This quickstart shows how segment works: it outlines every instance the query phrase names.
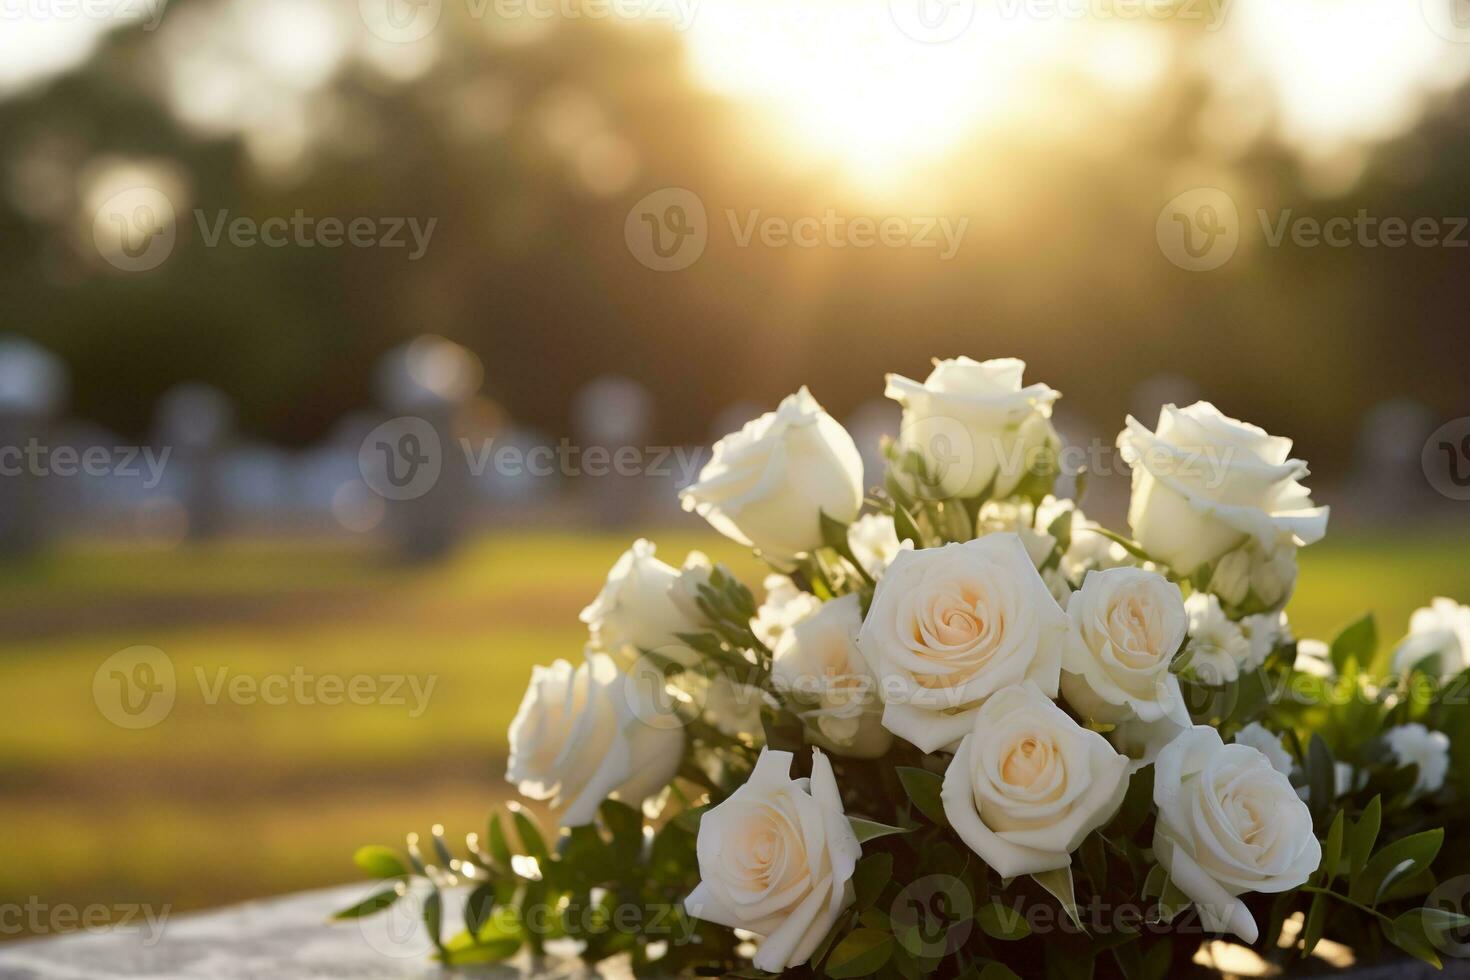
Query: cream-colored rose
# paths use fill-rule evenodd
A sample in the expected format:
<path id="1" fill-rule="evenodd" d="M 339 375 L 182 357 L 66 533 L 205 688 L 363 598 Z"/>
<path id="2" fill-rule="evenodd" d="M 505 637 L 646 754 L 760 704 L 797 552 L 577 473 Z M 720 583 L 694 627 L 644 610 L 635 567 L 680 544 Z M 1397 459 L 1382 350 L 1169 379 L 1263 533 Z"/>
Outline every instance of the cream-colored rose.
<path id="1" fill-rule="evenodd" d="M 1071 626 L 1063 656 L 1061 694 L 1082 717 L 1112 724 L 1133 717 L 1148 723 L 1167 718 L 1184 727 L 1190 723 L 1178 680 L 1169 666 L 1185 641 L 1189 622 L 1179 588 L 1157 573 L 1134 568 L 1116 568 L 1091 572 L 1067 605 Z"/>
<path id="2" fill-rule="evenodd" d="M 1007 497 L 1037 462 L 1038 453 L 1056 450 L 1060 442 L 1049 418 L 1059 393 L 1043 384 L 1022 385 L 1024 361 L 1007 358 L 978 362 L 964 357 L 937 361 L 923 384 L 895 374 L 887 375 L 885 396 L 898 402 L 903 408 L 898 451 L 917 454 L 923 461 L 930 486 L 920 490 L 924 496 L 971 497 L 992 486 L 992 497 Z"/>
<path id="3" fill-rule="evenodd" d="M 771 678 L 802 718 L 811 741 L 837 755 L 875 759 L 888 751 L 893 735 L 882 724 L 883 707 L 875 677 L 859 651 L 857 642 L 863 619 L 860 597 L 854 593 L 824 603 L 820 610 L 785 633 L 774 650 Z"/>
<path id="4" fill-rule="evenodd" d="M 1211 931 L 1235 934 L 1248 944 L 1256 941 L 1259 932 L 1250 911 L 1237 896 L 1247 892 L 1279 893 L 1301 886 L 1320 864 L 1321 851 L 1307 806 L 1300 800 L 1287 777 L 1275 769 L 1263 752 L 1243 744 L 1224 745 L 1216 729 L 1196 725 L 1165 746 L 1155 762 L 1154 800 L 1158 811 L 1154 842 L 1154 854 L 1177 887 L 1195 904 L 1203 924 Z"/>
<path id="5" fill-rule="evenodd" d="M 689 660 L 693 654 L 682 656 L 676 652 L 686 649 L 675 634 L 704 631 L 704 619 L 686 596 L 688 585 L 681 586 L 681 572 L 655 557 L 655 544 L 640 538 L 614 564 L 600 593 L 580 614 L 580 619 L 589 626 L 593 642 L 599 649 L 628 661 L 636 658 L 638 651 L 657 651 L 680 660 Z M 703 556 L 693 553 L 689 570 L 698 576 Z"/>
<path id="6" fill-rule="evenodd" d="M 1160 751 L 1189 727 L 1164 716 L 1157 721 L 1147 722 L 1134 718 L 1118 722 L 1106 736 L 1116 750 L 1128 758 L 1130 774 L 1154 763 Z"/>
<path id="7" fill-rule="evenodd" d="M 757 969 L 777 973 L 806 963 L 844 910 L 855 900 L 850 880 L 862 850 L 846 818 L 830 763 L 819 750 L 814 750 L 811 779 L 791 779 L 792 753 L 765 749 L 746 783 L 701 818 L 696 844 L 701 883 L 684 901 L 689 915 L 764 937 L 752 962 Z"/>
<path id="8" fill-rule="evenodd" d="M 1395 651 L 1393 665 L 1396 672 L 1406 674 L 1416 667 L 1442 678 L 1452 677 L 1470 667 L 1470 608 L 1449 598 L 1436 597 L 1429 606 L 1418 609 L 1411 615 L 1409 633 Z"/>
<path id="9" fill-rule="evenodd" d="M 784 575 L 767 575 L 763 583 L 766 595 L 751 623 L 752 632 L 769 649 L 774 650 L 785 633 L 800 622 L 814 614 L 822 605 L 821 599 L 811 593 L 801 590 L 792 579 Z"/>
<path id="10" fill-rule="evenodd" d="M 953 748 L 972 728 L 974 714 L 994 692 L 1030 679 L 1051 697 L 1057 693 L 1063 647 L 1068 627 L 1067 617 L 1048 590 L 1016 534 L 998 533 L 974 540 L 931 549 L 900 552 L 878 583 L 859 637 L 860 651 L 878 678 L 884 703 L 884 727 L 926 752 Z"/>
<path id="11" fill-rule="evenodd" d="M 1195 592 L 1185 600 L 1185 609 L 1189 617 L 1189 640 L 1186 647 L 1190 655 L 1187 671 L 1205 685 L 1217 686 L 1236 681 L 1242 668 L 1249 668 L 1252 657 L 1251 643 L 1239 626 L 1225 615 L 1216 596 L 1209 593 Z"/>
<path id="12" fill-rule="evenodd" d="M 865 570 L 875 579 L 880 576 L 900 550 L 913 548 L 913 541 L 899 542 L 892 515 L 874 513 L 862 516 L 850 526 L 848 536 L 850 548 Z"/>
<path id="13" fill-rule="evenodd" d="M 849 524 L 858 516 L 864 496 L 862 459 L 850 435 L 818 404 L 805 387 L 783 400 L 776 411 L 765 414 L 717 442 L 696 483 L 680 492 L 682 505 L 706 518 L 717 531 L 740 543 L 756 548 L 775 562 L 785 563 L 822 545 L 820 513 Z"/>
<path id="14" fill-rule="evenodd" d="M 1246 607 L 1274 611 L 1285 605 L 1294 588 L 1298 572 L 1296 559 L 1297 549 L 1289 540 L 1279 542 L 1273 551 L 1265 551 L 1254 537 L 1245 544 L 1227 553 L 1215 564 L 1208 586 L 1209 590 L 1221 598 L 1222 602 L 1233 607 Z"/>
<path id="15" fill-rule="evenodd" d="M 947 819 L 966 844 L 1003 878 L 1066 868 L 1085 835 L 1108 822 L 1120 807 L 1128 787 L 1128 760 L 1114 750 L 1100 734 L 1080 726 L 1031 682 L 997 691 L 974 716 L 972 731 L 963 739 L 945 774 L 941 795 Z"/>
<path id="16" fill-rule="evenodd" d="M 603 800 L 613 797 L 635 806 L 664 788 L 674 776 L 684 751 L 684 732 L 677 718 L 646 689 L 621 671 L 610 656 L 589 650 L 584 661 L 575 668 L 565 660 L 533 668 L 531 681 L 509 730 L 510 753 L 506 777 L 525 797 L 552 801 L 552 808 L 561 811 L 562 826 L 573 827 L 590 823 Z"/>
<path id="17" fill-rule="evenodd" d="M 1278 546 L 1309 544 L 1324 536 L 1329 508 L 1313 506 L 1308 489 L 1297 482 L 1309 472 L 1304 461 L 1290 459 L 1291 441 L 1226 416 L 1209 403 L 1198 402 L 1183 409 L 1168 404 L 1161 410 L 1157 430 L 1152 433 L 1131 416 L 1117 443 L 1134 475 L 1128 519 L 1135 538 L 1146 552 L 1186 576 L 1254 538 L 1265 553 L 1273 553 Z"/>

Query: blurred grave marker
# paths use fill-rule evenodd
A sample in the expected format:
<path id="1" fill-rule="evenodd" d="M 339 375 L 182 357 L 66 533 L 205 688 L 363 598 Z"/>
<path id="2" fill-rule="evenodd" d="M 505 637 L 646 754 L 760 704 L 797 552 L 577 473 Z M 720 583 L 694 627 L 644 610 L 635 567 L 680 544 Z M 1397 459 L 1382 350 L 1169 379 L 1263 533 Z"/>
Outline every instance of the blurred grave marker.
<path id="1" fill-rule="evenodd" d="M 222 461 L 233 429 L 234 411 L 227 395 L 216 387 L 201 383 L 184 383 L 169 389 L 161 396 L 155 414 L 155 434 L 160 447 L 171 450 L 172 458 L 181 470 L 180 498 L 187 515 L 189 538 L 207 539 L 219 533 L 225 527 L 227 512 Z"/>
<path id="2" fill-rule="evenodd" d="M 35 343 L 19 337 L 0 337 L 0 452 L 4 453 L 0 478 L 0 557 L 31 555 L 43 548 L 49 538 L 52 488 L 48 486 L 42 473 L 27 464 L 27 447 L 33 445 L 49 450 L 55 423 L 67 400 L 69 386 L 68 371 L 60 359 Z"/>
<path id="3" fill-rule="evenodd" d="M 580 459 L 568 458 L 568 477 L 572 478 L 584 510 L 602 525 L 621 526 L 636 520 L 653 491 L 669 491 L 666 482 L 656 479 L 657 474 L 646 472 L 643 466 L 650 461 L 646 443 L 652 426 L 653 404 L 651 395 L 641 383 L 621 375 L 603 375 L 584 385 L 575 397 L 573 405 L 573 426 L 581 448 Z"/>

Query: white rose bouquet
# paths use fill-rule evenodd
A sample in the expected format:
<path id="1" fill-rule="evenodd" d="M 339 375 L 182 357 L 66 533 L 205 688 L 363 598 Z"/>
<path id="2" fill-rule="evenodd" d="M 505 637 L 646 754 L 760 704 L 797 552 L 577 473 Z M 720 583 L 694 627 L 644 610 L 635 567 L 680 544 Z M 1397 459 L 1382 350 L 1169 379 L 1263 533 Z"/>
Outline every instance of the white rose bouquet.
<path id="1" fill-rule="evenodd" d="M 1200 969 L 1208 943 L 1235 942 L 1277 967 L 1324 950 L 1425 959 L 1470 953 L 1457 876 L 1470 870 L 1464 822 L 1470 769 L 1470 609 L 1442 597 L 1415 616 L 1404 642 L 1383 650 L 1368 616 L 1327 644 L 1294 638 L 1284 610 L 1297 579 L 1296 552 L 1324 536 L 1328 510 L 1313 503 L 1290 443 L 1202 404 L 1164 408 L 1154 431 L 1129 418 L 1116 444 L 1133 477 L 1128 536 L 1098 526 L 1080 508 L 1086 473 L 1076 474 L 1077 499 L 1056 499 L 1060 440 L 1049 419 L 1057 391 L 1024 379 L 1020 360 L 941 360 L 923 384 L 890 375 L 886 392 L 903 407 L 903 428 L 868 490 L 854 441 L 805 388 L 721 442 L 682 502 L 767 563 L 763 599 L 697 552 L 675 568 L 640 539 L 618 561 L 584 612 L 589 644 L 581 659 L 537 668 L 510 730 L 507 778 L 558 825 L 553 837 L 529 809 L 512 802 L 456 852 L 436 826 L 428 848 L 410 834 L 406 857 L 385 847 L 362 847 L 356 863 L 386 883 L 340 917 L 365 917 L 418 893 L 439 960 L 452 966 L 564 951 L 590 962 L 621 956 L 636 973 L 765 976 L 786 972 L 833 977 L 1175 977 Z M 463 929 L 445 939 L 446 891 L 463 895 Z"/>

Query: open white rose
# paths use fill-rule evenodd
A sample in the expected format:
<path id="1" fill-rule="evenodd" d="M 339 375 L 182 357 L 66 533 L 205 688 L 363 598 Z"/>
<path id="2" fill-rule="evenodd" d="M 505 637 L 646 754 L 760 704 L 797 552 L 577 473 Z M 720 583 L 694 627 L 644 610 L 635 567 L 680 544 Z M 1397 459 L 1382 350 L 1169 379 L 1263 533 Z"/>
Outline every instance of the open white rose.
<path id="1" fill-rule="evenodd" d="M 664 788 L 674 776 L 684 751 L 684 733 L 677 719 L 643 686 L 636 683 L 607 655 L 589 650 L 583 663 L 575 668 L 565 660 L 533 668 L 531 681 L 509 730 L 510 753 L 506 777 L 525 797 L 552 801 L 552 808 L 561 811 L 562 826 L 573 827 L 590 823 L 604 799 L 615 798 L 635 806 Z"/>
<path id="2" fill-rule="evenodd" d="M 960 745 L 945 774 L 941 795 L 946 817 L 965 843 L 1003 878 L 1065 868 L 1086 834 L 1110 821 L 1122 802 L 1128 788 L 1128 760 L 1116 752 L 1100 734 L 1082 727 L 1030 682 L 996 692 L 974 716 L 972 729 Z"/>
<path id="3" fill-rule="evenodd" d="M 996 533 L 971 541 L 898 554 L 878 583 L 859 637 L 860 650 L 878 679 L 884 702 L 883 726 L 926 752 L 952 748 L 971 731 L 974 714 L 994 692 L 1029 679 L 1051 697 L 1057 693 L 1068 618 L 1046 587 L 1016 534 Z"/>
<path id="4" fill-rule="evenodd" d="M 804 388 L 783 400 L 777 410 L 763 415 L 717 442 L 696 483 L 680 492 L 682 505 L 706 518 L 716 530 L 736 541 L 758 549 L 774 561 L 785 563 L 822 545 L 820 513 L 849 524 L 857 517 L 863 500 L 862 459 L 849 433 L 830 416 Z"/>
<path id="5" fill-rule="evenodd" d="M 751 623 L 752 632 L 769 649 L 774 650 L 783 635 L 793 627 L 819 610 L 823 601 L 811 593 L 801 590 L 792 579 L 785 575 L 773 574 L 766 576 L 763 583 L 766 594 Z"/>
<path id="6" fill-rule="evenodd" d="M 1284 612 L 1269 612 L 1246 617 L 1239 621 L 1239 626 L 1248 643 L 1249 652 L 1241 666 L 1247 669 L 1254 669 L 1263 665 L 1278 644 L 1289 643 L 1292 638 L 1290 625 Z"/>
<path id="7" fill-rule="evenodd" d="M 1207 930 L 1235 934 L 1248 944 L 1256 941 L 1259 931 L 1247 907 L 1237 896 L 1247 892 L 1279 893 L 1301 886 L 1321 863 L 1321 847 L 1314 834 L 1311 815 L 1285 775 L 1278 771 L 1261 751 L 1244 744 L 1224 745 L 1216 729 L 1195 725 L 1164 747 L 1155 762 L 1154 798 L 1158 811 L 1154 842 L 1155 855 L 1176 886 L 1194 903 Z"/>
<path id="8" fill-rule="evenodd" d="M 701 818 L 696 844 L 701 883 L 684 901 L 689 915 L 764 937 L 752 962 L 757 969 L 775 973 L 806 963 L 843 911 L 855 900 L 851 877 L 862 850 L 846 818 L 829 760 L 814 748 L 811 779 L 792 779 L 789 774 L 793 756 L 788 752 L 764 749 L 746 783 Z"/>
<path id="9" fill-rule="evenodd" d="M 1090 572 L 1066 607 L 1072 625 L 1063 655 L 1061 694 L 1081 716 L 1102 722 L 1118 722 L 1134 717 L 1147 723 L 1167 717 L 1183 727 L 1191 723 L 1177 678 L 1169 665 L 1185 641 L 1189 622 L 1179 588 L 1157 573 L 1135 568 L 1117 568 Z"/>
<path id="10" fill-rule="evenodd" d="M 600 593 L 580 614 L 580 619 L 589 626 L 593 642 L 602 651 L 628 659 L 636 658 L 638 650 L 653 650 L 682 659 L 674 651 L 686 649 L 675 635 L 682 632 L 701 632 L 704 628 L 703 619 L 685 594 L 691 585 L 681 585 L 681 572 L 655 557 L 655 544 L 640 538 L 614 564 Z M 708 576 L 708 560 L 695 552 L 685 574 Z"/>
<path id="11" fill-rule="evenodd" d="M 1417 765 L 1419 773 L 1414 791 L 1424 793 L 1437 792 L 1443 785 L 1449 768 L 1450 740 L 1444 733 L 1430 730 L 1420 723 L 1411 723 L 1392 728 L 1384 734 L 1384 740 L 1389 746 L 1400 766 Z"/>
<path id="12" fill-rule="evenodd" d="M 861 758 L 876 758 L 888 752 L 893 736 L 882 724 L 883 707 L 877 688 L 877 680 L 858 649 L 857 639 L 863 622 L 860 596 L 850 594 L 824 603 L 817 612 L 785 633 L 775 648 L 771 673 L 774 682 L 796 706 L 812 741 L 835 754 Z"/>
<path id="13" fill-rule="evenodd" d="M 1429 606 L 1418 609 L 1411 616 L 1408 635 L 1395 651 L 1393 665 L 1396 672 L 1406 674 L 1416 667 L 1429 671 L 1438 677 L 1449 678 L 1470 667 L 1470 608 L 1449 598 L 1436 597 Z"/>
<path id="14" fill-rule="evenodd" d="M 1128 521 L 1138 542 L 1146 552 L 1186 575 L 1254 538 L 1267 554 L 1283 543 L 1297 545 L 1313 543 L 1325 534 L 1329 508 L 1313 506 L 1309 490 L 1297 481 L 1309 473 L 1305 462 L 1289 458 L 1291 440 L 1268 435 L 1263 429 L 1225 416 L 1209 403 L 1198 402 L 1183 409 L 1165 405 L 1154 433 L 1130 416 L 1117 442 L 1125 460 L 1134 470 Z"/>
<path id="15" fill-rule="evenodd" d="M 1218 597 L 1209 593 L 1195 592 L 1185 600 L 1185 609 L 1189 617 L 1189 640 L 1186 648 L 1190 653 L 1188 669 L 1201 683 L 1217 686 L 1236 681 L 1242 668 L 1249 668 L 1252 657 L 1252 645 L 1239 625 L 1229 619 L 1222 610 Z"/>
<path id="16" fill-rule="evenodd" d="M 885 396 L 898 402 L 903 408 L 898 451 L 917 453 L 924 463 L 926 475 L 932 485 L 924 495 L 972 497 L 993 484 L 992 497 L 1007 497 L 1036 462 L 1038 452 L 1049 447 L 1054 451 L 1060 442 L 1049 418 L 1059 393 L 1043 384 L 1022 385 L 1025 362 L 1011 358 L 977 361 L 965 356 L 935 362 L 933 370 L 922 384 L 896 374 L 887 375 Z"/>

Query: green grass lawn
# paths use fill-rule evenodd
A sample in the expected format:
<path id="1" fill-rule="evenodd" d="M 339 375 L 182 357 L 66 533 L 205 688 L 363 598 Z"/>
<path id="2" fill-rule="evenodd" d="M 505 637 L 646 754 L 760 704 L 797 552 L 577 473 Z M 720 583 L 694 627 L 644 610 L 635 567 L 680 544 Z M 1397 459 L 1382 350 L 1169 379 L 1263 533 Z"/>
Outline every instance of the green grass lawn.
<path id="1" fill-rule="evenodd" d="M 6 736 L 0 740 L 0 826 L 0 903 L 39 898 L 49 903 L 146 902 L 183 909 L 355 878 L 349 856 L 358 842 L 392 841 L 441 821 L 454 832 L 478 829 L 490 805 L 504 797 L 505 730 L 533 664 L 579 655 L 585 633 L 576 619 L 629 535 L 516 534 L 484 539 L 446 564 L 419 568 L 394 565 L 376 552 L 339 544 L 251 542 L 152 553 L 95 545 L 72 547 L 38 564 L 0 569 L 0 709 Z M 1304 552 L 1301 583 L 1290 610 L 1298 634 L 1325 638 L 1367 608 L 1377 611 L 1383 636 L 1397 638 L 1411 610 L 1437 593 L 1470 599 L 1469 532 L 1388 536 L 1339 536 Z M 408 704 L 237 703 L 208 695 L 220 677 L 252 680 L 298 670 L 305 678 L 408 675 L 435 686 L 417 717 Z M 111 724 L 93 701 L 93 676 L 108 655 L 139 644 L 163 649 L 176 671 L 177 699 L 169 716 L 154 727 L 133 731 Z M 761 572 L 739 548 L 716 538 L 682 533 L 660 536 L 660 555 L 675 564 L 693 547 L 728 562 L 755 587 Z"/>

